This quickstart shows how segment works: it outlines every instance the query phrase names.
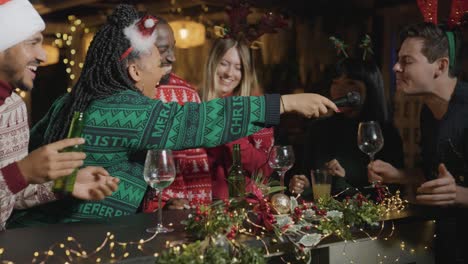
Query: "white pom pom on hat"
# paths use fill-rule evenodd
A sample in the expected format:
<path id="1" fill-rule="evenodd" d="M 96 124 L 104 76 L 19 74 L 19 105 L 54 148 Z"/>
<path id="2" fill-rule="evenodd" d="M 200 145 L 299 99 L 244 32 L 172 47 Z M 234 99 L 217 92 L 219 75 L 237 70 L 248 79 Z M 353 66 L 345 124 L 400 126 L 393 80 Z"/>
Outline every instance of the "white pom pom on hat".
<path id="1" fill-rule="evenodd" d="M 154 19 L 149 18 L 145 20 L 144 24 L 145 28 L 151 28 L 155 26 L 155 22 Z"/>
<path id="2" fill-rule="evenodd" d="M 158 19 L 150 15 L 146 15 L 133 23 L 133 24 L 129 26 L 124 29 L 124 34 L 130 41 L 131 45 L 129 49 L 121 56 L 120 60 L 121 60 L 128 56 L 129 52 L 133 50 L 140 52 L 147 52 L 153 47 L 156 40 L 157 36 L 156 24 L 158 23 Z"/>
<path id="3" fill-rule="evenodd" d="M 1 52 L 33 36 L 35 33 L 43 31 L 45 28 L 45 23 L 38 13 L 28 0 L 0 0 L 0 52 Z"/>

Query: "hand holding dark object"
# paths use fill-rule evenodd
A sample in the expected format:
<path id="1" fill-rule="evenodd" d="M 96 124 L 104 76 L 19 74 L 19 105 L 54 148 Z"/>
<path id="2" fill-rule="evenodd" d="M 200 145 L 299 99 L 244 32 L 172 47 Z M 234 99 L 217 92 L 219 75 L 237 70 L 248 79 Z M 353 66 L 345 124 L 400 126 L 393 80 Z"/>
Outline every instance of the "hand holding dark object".
<path id="1" fill-rule="evenodd" d="M 298 113 L 302 115 L 307 118 L 317 118 L 328 114 L 331 110 L 335 112 L 339 112 L 337 106 L 329 99 L 325 97 L 318 94 L 310 93 L 303 93 L 301 94 L 293 94 L 285 95 L 281 96 L 282 103 L 280 112 L 283 113 L 287 112 Z"/>
<path id="2" fill-rule="evenodd" d="M 346 94 L 347 95 L 333 100 L 331 101 L 338 107 L 353 107 L 360 106 L 361 104 L 361 97 L 359 93 L 355 91 L 351 91 Z"/>

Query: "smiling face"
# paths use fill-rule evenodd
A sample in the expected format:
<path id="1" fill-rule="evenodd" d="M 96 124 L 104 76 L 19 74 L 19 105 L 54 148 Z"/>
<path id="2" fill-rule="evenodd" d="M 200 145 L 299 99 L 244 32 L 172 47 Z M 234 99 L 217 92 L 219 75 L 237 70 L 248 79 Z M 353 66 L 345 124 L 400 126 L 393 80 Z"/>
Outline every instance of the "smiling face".
<path id="1" fill-rule="evenodd" d="M 437 60 L 432 63 L 429 62 L 427 57 L 422 52 L 424 42 L 422 38 L 410 37 L 403 41 L 398 55 L 398 60 L 393 69 L 396 75 L 396 81 L 397 89 L 407 94 L 420 95 L 430 93 L 432 90 L 433 81 L 436 75 L 435 73 L 438 67 L 437 64 Z"/>
<path id="2" fill-rule="evenodd" d="M 240 84 L 242 77 L 242 64 L 241 59 L 235 45 L 226 52 L 217 66 L 216 70 L 215 81 L 215 86 L 214 90 L 217 97 L 222 97 L 233 93 L 234 89 Z"/>
<path id="3" fill-rule="evenodd" d="M 161 57 L 162 66 L 169 68 L 168 72 L 161 78 L 161 83 L 165 83 L 169 80 L 170 74 L 172 70 L 172 65 L 176 60 L 174 51 L 175 47 L 175 40 L 173 31 L 169 24 L 165 23 L 159 23 L 156 27 L 158 34 L 156 45 L 158 49 Z"/>
<path id="4" fill-rule="evenodd" d="M 42 34 L 39 32 L 24 41 L 0 53 L 0 79 L 6 81 L 12 85 L 25 91 L 30 91 L 33 87 L 33 83 L 36 76 L 36 70 L 40 63 L 46 61 L 46 53 L 42 46 L 43 38 Z"/>
<path id="5" fill-rule="evenodd" d="M 154 98 L 156 89 L 154 89 L 161 79 L 163 75 L 165 75 L 169 69 L 169 67 L 164 67 L 162 64 L 162 60 L 159 52 L 156 46 L 153 46 L 149 52 L 141 54 L 140 57 L 129 63 L 128 68 L 128 73 L 131 79 L 135 82 L 135 86 L 146 96 L 150 98 Z"/>

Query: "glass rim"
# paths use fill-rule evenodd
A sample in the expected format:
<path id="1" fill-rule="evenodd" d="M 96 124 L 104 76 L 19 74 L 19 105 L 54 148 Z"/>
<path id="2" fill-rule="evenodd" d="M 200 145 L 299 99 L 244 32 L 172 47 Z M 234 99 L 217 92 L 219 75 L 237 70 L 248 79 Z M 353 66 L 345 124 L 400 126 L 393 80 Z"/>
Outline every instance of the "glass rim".
<path id="1" fill-rule="evenodd" d="M 324 184 L 331 184 L 333 175 L 329 174 L 327 170 L 323 168 L 319 168 L 315 169 L 311 169 L 310 172 L 309 176 L 312 184 L 313 183 L 317 180 L 316 179 L 315 172 L 320 172 L 320 173 L 325 180 Z"/>
<path id="2" fill-rule="evenodd" d="M 379 122 L 374 120 L 369 120 L 371 121 L 362 121 L 358 123 L 363 124 L 373 124 L 374 123 L 379 124 Z"/>
<path id="3" fill-rule="evenodd" d="M 273 145 L 273 147 L 285 148 L 290 147 L 292 148 L 294 146 L 290 145 Z"/>
<path id="4" fill-rule="evenodd" d="M 148 149 L 147 152 L 160 153 L 164 152 L 168 152 L 170 153 L 173 151 L 170 149 Z"/>

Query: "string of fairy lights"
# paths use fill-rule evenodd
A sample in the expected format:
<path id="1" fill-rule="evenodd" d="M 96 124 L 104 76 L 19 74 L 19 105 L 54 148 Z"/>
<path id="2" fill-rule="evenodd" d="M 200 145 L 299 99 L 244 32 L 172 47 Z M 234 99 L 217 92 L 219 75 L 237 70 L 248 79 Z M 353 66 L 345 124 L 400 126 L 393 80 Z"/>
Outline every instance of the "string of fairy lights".
<path id="1" fill-rule="evenodd" d="M 102 241 L 97 248 L 91 251 L 87 251 L 84 246 L 73 237 L 69 236 L 63 241 L 52 244 L 47 250 L 34 252 L 33 256 L 32 263 L 45 263 L 52 260 L 56 261 L 59 260 L 63 263 L 72 263 L 77 260 L 84 261 L 91 261 L 97 263 L 123 260 L 131 256 L 130 251 L 131 247 L 135 247 L 142 254 L 146 256 L 153 256 L 157 258 L 161 252 L 145 249 L 145 245 L 155 239 L 158 234 L 156 233 L 149 237 L 135 241 L 118 241 L 115 235 L 108 231 L 106 236 Z M 281 254 L 280 248 L 273 251 L 268 247 L 268 243 L 264 241 L 268 234 L 263 226 L 257 225 L 249 219 L 245 209 L 233 213 L 245 215 L 244 219 L 250 224 L 255 227 L 261 229 L 260 233 L 256 233 L 250 228 L 241 228 L 238 232 L 262 242 L 265 252 L 265 257 L 274 256 Z M 395 213 L 399 214 L 406 209 L 407 202 L 401 198 L 399 192 L 394 195 L 387 195 L 385 199 L 381 204 L 386 214 Z M 373 241 L 380 239 L 386 241 L 392 238 L 396 230 L 394 222 L 390 220 L 391 226 L 390 232 L 384 236 L 382 234 L 385 227 L 385 221 L 382 220 L 379 232 L 375 235 L 371 235 L 364 229 L 358 229 L 369 239 Z M 388 256 L 378 252 L 376 256 L 377 263 L 381 264 L 386 263 L 398 263 L 404 254 L 398 254 L 397 258 L 392 259 Z M 399 248 L 402 253 L 416 254 L 420 250 L 407 245 L 411 244 L 402 240 L 399 243 Z M 342 253 L 343 257 L 350 263 L 360 263 L 348 257 L 347 248 L 350 243 L 359 243 L 359 240 L 344 240 L 344 245 Z M 165 245 L 166 249 L 175 249 L 177 253 L 185 246 L 179 241 L 166 241 Z M 3 263 L 12 263 L 14 262 L 2 259 L 5 252 L 4 248 L 0 248 L 0 261 Z M 270 245 L 278 244 L 277 240 L 273 238 L 270 241 Z M 423 245 L 422 250 L 426 251 L 430 249 L 429 245 Z M 284 263 L 291 263 L 281 257 Z M 232 243 L 239 243 L 233 238 Z M 435 219 L 429 224 L 435 224 Z M 437 237 L 434 233 L 432 238 Z M 433 243 L 432 240 L 427 243 Z"/>
<path id="2" fill-rule="evenodd" d="M 105 237 L 97 248 L 91 251 L 85 249 L 83 245 L 73 237 L 69 236 L 63 241 L 52 244 L 47 250 L 42 251 L 38 250 L 33 253 L 32 259 L 32 263 L 44 263 L 55 258 L 59 259 L 64 263 L 72 263 L 78 260 L 85 260 L 97 263 L 106 262 L 112 262 L 126 259 L 131 256 L 129 249 L 135 246 L 143 255 L 158 257 L 161 252 L 155 252 L 145 249 L 145 245 L 157 238 L 158 232 L 147 238 L 141 239 L 137 241 L 118 241 L 115 235 L 108 231 Z M 55 33 L 54 47 L 66 50 L 65 57 L 61 62 L 66 66 L 66 70 L 69 80 L 69 85 L 66 92 L 71 92 L 74 83 L 76 82 L 83 67 L 83 60 L 88 46 L 92 39 L 91 31 L 82 20 L 73 15 L 69 15 L 68 18 L 67 32 L 59 32 Z M 399 213 L 405 209 L 408 202 L 400 197 L 399 191 L 394 195 L 387 195 L 381 203 L 387 215 L 393 212 Z M 262 242 L 267 257 L 280 253 L 279 248 L 272 253 L 263 237 L 267 235 L 265 228 L 261 226 L 256 226 L 262 230 L 259 234 L 255 234 L 252 229 L 241 228 L 239 233 L 252 237 Z M 395 226 L 392 220 L 390 233 L 384 237 L 380 237 L 385 225 L 383 220 L 380 231 L 377 235 L 372 236 L 363 229 L 358 230 L 362 232 L 371 240 L 383 239 L 385 241 L 389 240 L 393 235 L 395 231 Z M 392 260 L 387 256 L 377 252 L 377 263 L 398 263 L 401 257 L 399 256 Z M 402 252 L 417 253 L 417 249 L 411 247 L 404 241 L 400 241 L 399 248 Z M 344 246 L 342 254 L 349 263 L 357 263 L 355 260 L 349 259 L 346 250 L 348 243 L 360 243 L 356 240 L 348 241 L 344 239 Z M 185 246 L 175 241 L 166 241 L 165 248 L 173 248 L 178 251 Z M 172 7 L 171 12 L 181 15 L 183 11 L 181 7 L 177 7 L 176 0 L 171 0 Z M 5 249 L 0 247 L 0 261 L 3 263 L 15 263 L 12 261 L 4 260 Z M 26 92 L 16 89 L 16 91 L 23 99 L 26 95 Z M 246 212 L 242 211 L 246 216 L 245 218 L 250 224 L 255 225 L 247 216 Z M 208 12 L 208 6 L 202 5 L 202 12 Z M 273 238 L 269 243 L 275 244 L 279 242 Z M 422 250 L 428 250 L 429 246 L 425 245 Z M 282 258 L 285 263 L 290 263 Z M 431 223 L 436 224 L 434 219 Z M 198 19 L 202 19 L 201 15 Z M 435 238 L 436 234 L 432 236 Z"/>
<path id="3" fill-rule="evenodd" d="M 68 32 L 57 32 L 55 35 L 55 39 L 52 46 L 62 49 L 66 49 L 66 55 L 61 62 L 66 66 L 66 72 L 70 81 L 66 92 L 71 92 L 73 85 L 76 81 L 84 65 L 83 60 L 88 46 L 92 39 L 90 32 L 90 30 L 82 20 L 73 15 L 69 15 L 67 19 L 69 25 L 67 26 Z"/>

